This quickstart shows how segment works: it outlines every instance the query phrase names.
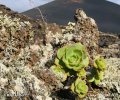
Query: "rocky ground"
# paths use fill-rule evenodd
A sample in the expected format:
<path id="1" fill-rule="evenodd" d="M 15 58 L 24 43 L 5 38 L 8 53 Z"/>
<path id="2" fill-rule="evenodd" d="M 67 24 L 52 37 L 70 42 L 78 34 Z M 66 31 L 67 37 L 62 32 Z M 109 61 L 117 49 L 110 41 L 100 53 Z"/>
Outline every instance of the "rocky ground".
<path id="1" fill-rule="evenodd" d="M 56 54 L 56 50 L 66 44 L 76 42 L 80 42 L 85 45 L 91 57 L 91 62 L 93 61 L 92 57 L 97 54 L 104 56 L 107 62 L 107 68 L 105 72 L 105 78 L 98 87 L 94 87 L 94 91 L 89 91 L 88 95 L 83 99 L 88 100 L 120 100 L 120 76 L 119 78 L 120 72 L 120 36 L 116 34 L 99 32 L 96 22 L 91 18 L 87 16 L 83 10 L 77 9 L 75 13 L 75 17 L 76 23 L 69 22 L 67 26 L 60 26 L 53 23 L 46 23 L 43 21 L 38 20 L 34 20 L 23 15 L 16 13 L 12 11 L 6 7 L 1 5 L 0 8 L 0 100 L 16 100 L 20 99 L 25 100 L 77 100 L 76 96 L 64 88 L 63 83 L 60 82 L 51 71 L 50 68 L 54 61 L 53 61 Z"/>

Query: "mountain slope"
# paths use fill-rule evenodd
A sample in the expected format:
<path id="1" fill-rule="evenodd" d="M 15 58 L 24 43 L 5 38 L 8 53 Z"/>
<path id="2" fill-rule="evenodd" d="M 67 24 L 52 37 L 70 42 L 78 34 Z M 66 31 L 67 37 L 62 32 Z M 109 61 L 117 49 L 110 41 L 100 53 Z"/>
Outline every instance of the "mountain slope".
<path id="1" fill-rule="evenodd" d="M 120 33 L 120 27 L 119 29 L 120 23 L 120 13 L 118 11 L 120 10 L 120 6 L 116 4 L 103 0 L 56 0 L 52 2 L 39 7 L 41 10 L 44 16 L 47 20 L 47 22 L 54 22 L 58 24 L 66 24 L 70 21 L 74 21 L 74 17 L 73 17 L 75 9 L 80 8 L 81 8 L 85 11 L 88 16 L 93 17 L 96 21 L 100 30 L 106 32 Z M 39 19 L 40 17 L 39 11 L 35 8 L 28 11 L 24 12 L 24 14 L 36 19 Z"/>

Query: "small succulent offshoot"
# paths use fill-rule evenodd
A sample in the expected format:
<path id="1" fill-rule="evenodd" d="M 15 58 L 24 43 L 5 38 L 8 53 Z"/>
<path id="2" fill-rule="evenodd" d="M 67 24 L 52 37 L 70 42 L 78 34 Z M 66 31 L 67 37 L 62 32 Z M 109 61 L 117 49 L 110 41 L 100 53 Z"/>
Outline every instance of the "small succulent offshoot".
<path id="1" fill-rule="evenodd" d="M 81 98 L 85 97 L 88 91 L 88 86 L 87 86 L 85 81 L 84 81 L 79 78 L 78 77 L 74 83 L 72 83 L 71 88 L 72 92 L 75 92 L 73 93 L 78 94 L 79 98 Z"/>
<path id="2" fill-rule="evenodd" d="M 93 82 L 97 85 L 103 80 L 104 72 L 104 71 L 106 67 L 106 63 L 104 59 L 105 58 L 99 57 L 101 56 L 97 56 L 95 59 L 94 63 L 94 67 L 92 68 L 91 73 L 87 78 L 88 78 L 88 82 Z"/>
<path id="3" fill-rule="evenodd" d="M 104 58 L 99 56 L 98 55 L 95 59 L 94 63 L 94 67 L 98 69 L 99 70 L 105 70 L 106 66 L 106 62 Z"/>

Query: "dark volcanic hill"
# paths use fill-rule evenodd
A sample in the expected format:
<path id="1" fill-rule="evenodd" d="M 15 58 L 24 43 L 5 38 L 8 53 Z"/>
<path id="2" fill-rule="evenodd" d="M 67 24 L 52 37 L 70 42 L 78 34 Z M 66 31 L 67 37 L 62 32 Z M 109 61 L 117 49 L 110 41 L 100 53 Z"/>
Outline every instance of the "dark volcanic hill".
<path id="1" fill-rule="evenodd" d="M 116 4 L 103 0 L 56 0 L 52 2 L 39 7 L 41 10 L 44 16 L 47 20 L 47 22 L 54 22 L 58 24 L 66 24 L 70 21 L 74 21 L 74 15 L 75 9 L 80 8 L 81 8 L 85 11 L 87 15 L 95 19 L 98 25 L 100 31 L 108 32 L 119 33 L 120 33 L 120 11 L 120 6 Z M 29 16 L 35 19 L 40 19 L 40 15 L 39 11 L 35 8 L 28 11 L 24 12 L 24 14 Z"/>

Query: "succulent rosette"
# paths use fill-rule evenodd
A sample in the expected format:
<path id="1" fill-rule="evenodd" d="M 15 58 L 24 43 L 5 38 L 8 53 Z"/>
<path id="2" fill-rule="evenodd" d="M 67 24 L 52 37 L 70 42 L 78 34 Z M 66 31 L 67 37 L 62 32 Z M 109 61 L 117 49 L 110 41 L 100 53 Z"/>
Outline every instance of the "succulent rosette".
<path id="1" fill-rule="evenodd" d="M 106 66 L 106 62 L 104 58 L 99 56 L 98 55 L 95 59 L 94 63 L 94 67 L 98 69 L 99 70 L 105 70 Z"/>
<path id="2" fill-rule="evenodd" d="M 77 78 L 75 82 L 71 85 L 71 89 L 74 93 L 78 94 L 79 97 L 82 98 L 85 96 L 86 96 L 86 95 L 88 91 L 88 86 L 87 86 L 85 81 L 80 79 L 81 78 Z"/>
<path id="3" fill-rule="evenodd" d="M 78 71 L 84 67 L 88 66 L 89 62 L 89 60 L 87 52 L 85 51 L 85 47 L 80 43 L 77 43 L 69 45 L 63 47 L 59 49 L 58 48 L 57 57 L 57 61 L 56 59 L 57 64 L 59 64 L 64 67 L 68 67 L 66 68 L 71 69 L 75 71 Z"/>

